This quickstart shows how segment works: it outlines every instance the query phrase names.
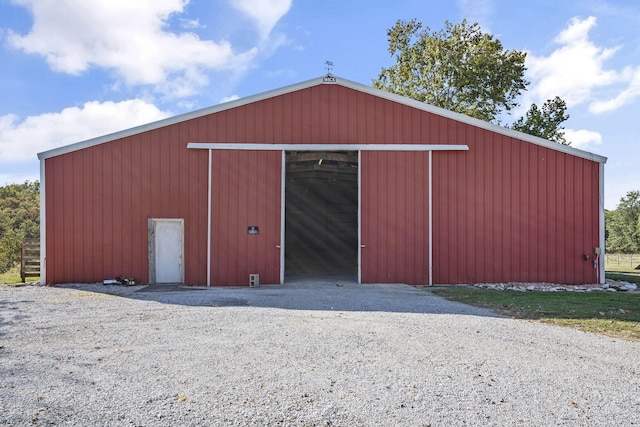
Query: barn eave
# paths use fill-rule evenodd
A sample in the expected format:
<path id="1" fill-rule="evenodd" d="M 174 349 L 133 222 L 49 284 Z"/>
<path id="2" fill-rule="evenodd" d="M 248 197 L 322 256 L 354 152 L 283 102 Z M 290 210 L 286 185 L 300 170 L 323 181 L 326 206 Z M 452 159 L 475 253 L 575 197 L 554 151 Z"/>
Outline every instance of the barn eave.
<path id="1" fill-rule="evenodd" d="M 112 141 L 216 113 L 260 101 L 294 92 L 323 84 L 338 85 L 398 103 L 443 117 L 502 135 L 603 164 L 607 161 L 606 157 L 593 153 L 547 140 L 497 125 L 396 94 L 337 77 L 331 76 L 323 76 L 302 82 L 198 110 L 109 134 L 38 153 L 38 158 L 41 160 L 80 150 Z"/>

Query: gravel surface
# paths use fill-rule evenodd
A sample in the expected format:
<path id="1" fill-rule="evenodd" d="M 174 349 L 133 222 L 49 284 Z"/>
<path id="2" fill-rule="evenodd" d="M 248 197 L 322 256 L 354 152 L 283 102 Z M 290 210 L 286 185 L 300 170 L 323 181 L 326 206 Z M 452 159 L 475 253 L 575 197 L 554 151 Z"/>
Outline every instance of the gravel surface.
<path id="1" fill-rule="evenodd" d="M 289 284 L 279 287 L 183 290 L 178 288 L 104 286 L 100 284 L 57 287 L 0 287 L 0 425 L 85 425 L 100 426 L 297 425 L 312 426 L 539 425 L 603 426 L 640 424 L 640 344 L 534 322 L 500 317 L 493 312 L 443 300 L 426 290 L 402 285 L 362 285 L 329 281 Z"/>

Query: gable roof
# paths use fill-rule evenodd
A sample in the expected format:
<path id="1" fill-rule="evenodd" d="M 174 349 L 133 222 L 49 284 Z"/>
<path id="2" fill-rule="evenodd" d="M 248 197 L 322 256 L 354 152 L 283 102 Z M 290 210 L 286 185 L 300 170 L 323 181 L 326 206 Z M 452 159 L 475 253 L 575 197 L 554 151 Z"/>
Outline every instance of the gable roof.
<path id="1" fill-rule="evenodd" d="M 607 158 L 597 154 L 571 147 L 497 125 L 459 113 L 448 110 L 406 97 L 331 75 L 327 75 L 291 85 L 187 113 L 178 115 L 150 123 L 46 151 L 39 153 L 37 157 L 41 160 L 101 144 L 118 139 L 157 129 L 178 123 L 212 114 L 319 85 L 327 84 L 338 85 L 394 102 L 406 105 L 414 108 L 476 127 L 558 151 L 601 163 L 606 163 Z"/>

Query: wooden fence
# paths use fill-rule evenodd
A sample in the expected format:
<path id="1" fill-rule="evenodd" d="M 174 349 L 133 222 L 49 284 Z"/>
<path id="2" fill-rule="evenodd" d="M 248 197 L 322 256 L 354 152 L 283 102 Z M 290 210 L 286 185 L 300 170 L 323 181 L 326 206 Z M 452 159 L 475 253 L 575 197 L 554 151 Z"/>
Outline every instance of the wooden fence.
<path id="1" fill-rule="evenodd" d="M 27 277 L 40 276 L 40 241 L 37 239 L 25 239 L 21 245 L 21 268 L 20 273 L 22 282 L 24 283 Z"/>
<path id="2" fill-rule="evenodd" d="M 613 268 L 618 269 L 634 269 L 640 265 L 640 254 L 626 254 L 607 253 L 605 256 L 605 269 Z"/>

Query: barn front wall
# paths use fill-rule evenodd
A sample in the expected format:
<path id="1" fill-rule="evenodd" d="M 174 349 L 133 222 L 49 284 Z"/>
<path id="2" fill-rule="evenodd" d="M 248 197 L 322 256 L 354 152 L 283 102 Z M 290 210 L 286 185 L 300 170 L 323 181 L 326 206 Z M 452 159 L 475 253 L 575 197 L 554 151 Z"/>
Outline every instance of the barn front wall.
<path id="1" fill-rule="evenodd" d="M 212 150 L 211 207 L 211 253 L 210 262 L 211 278 L 210 285 L 249 285 L 249 275 L 258 274 L 259 282 L 269 284 L 280 284 L 281 232 L 281 185 L 282 153 L 276 151 Z"/>
<path id="2" fill-rule="evenodd" d="M 361 153 L 361 280 L 365 283 L 392 283 L 429 284 L 429 196 L 428 192 L 429 174 L 428 152 L 410 152 L 366 151 Z"/>
<path id="3" fill-rule="evenodd" d="M 541 281 L 563 283 L 597 282 L 601 268 L 594 268 L 594 249 L 602 246 L 600 161 L 525 141 L 503 132 L 479 127 L 449 112 L 441 114 L 355 84 L 329 84 L 319 83 L 208 111 L 160 125 L 77 145 L 71 149 L 42 153 L 43 225 L 46 283 L 93 282 L 121 275 L 149 281 L 149 218 L 181 219 L 184 223 L 184 283 L 191 285 L 247 285 L 249 274 L 260 274 L 261 283 L 281 283 L 283 276 L 283 148 L 273 149 L 270 145 L 329 144 L 335 147 L 361 145 L 467 145 L 469 151 L 400 152 L 358 150 L 360 160 L 359 265 L 362 283 L 393 282 L 416 284 L 443 284 L 506 281 Z M 193 150 L 186 147 L 192 142 L 214 144 L 264 144 L 264 150 Z M 259 233 L 248 233 L 251 226 L 257 227 Z"/>
<path id="4" fill-rule="evenodd" d="M 186 283 L 204 284 L 206 271 L 200 267 L 206 264 L 207 196 L 207 158 L 185 149 L 183 144 L 175 143 L 171 132 L 155 131 L 46 159 L 44 179 L 46 226 L 46 257 L 46 283 L 97 282 L 122 275 L 148 282 L 149 218 L 183 219 L 185 231 L 184 252 L 184 275 Z"/>
<path id="5" fill-rule="evenodd" d="M 599 220 L 599 163 L 531 144 L 523 144 L 516 140 L 484 131 L 476 131 L 464 138 L 469 145 L 469 152 L 441 152 L 434 156 L 434 212 L 433 216 L 434 250 L 434 283 L 546 282 L 568 284 L 595 283 L 599 281 L 599 264 L 594 264 L 596 248 L 601 247 Z"/>

